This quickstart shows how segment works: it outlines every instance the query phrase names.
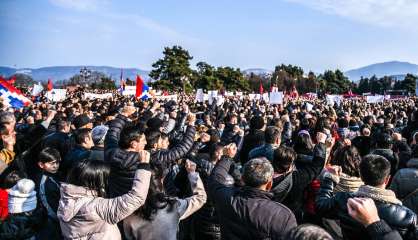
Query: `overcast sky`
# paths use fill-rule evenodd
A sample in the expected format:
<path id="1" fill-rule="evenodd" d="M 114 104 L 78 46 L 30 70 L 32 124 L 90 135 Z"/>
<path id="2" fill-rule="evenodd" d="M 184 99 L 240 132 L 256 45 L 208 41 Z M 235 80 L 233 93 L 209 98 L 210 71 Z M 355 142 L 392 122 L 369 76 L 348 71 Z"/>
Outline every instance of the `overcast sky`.
<path id="1" fill-rule="evenodd" d="M 21 68 L 66 65 L 105 65 L 117 67 L 134 67 L 150 71 L 152 63 L 162 56 L 162 51 L 165 46 L 180 45 L 187 49 L 194 58 L 192 64 L 202 60 L 216 66 L 230 66 L 244 68 L 260 68 L 273 69 L 275 65 L 283 63 L 300 65 L 307 71 L 312 70 L 317 72 L 325 70 L 338 68 L 346 70 L 374 63 L 395 60 L 418 63 L 418 0 L 267 0 L 261 1 L 239 0 L 214 0 L 208 1 L 164 0 L 142 1 L 136 0 L 113 1 L 107 0 L 40 0 L 36 1 L 14 0 L 0 0 L 0 65 Z"/>

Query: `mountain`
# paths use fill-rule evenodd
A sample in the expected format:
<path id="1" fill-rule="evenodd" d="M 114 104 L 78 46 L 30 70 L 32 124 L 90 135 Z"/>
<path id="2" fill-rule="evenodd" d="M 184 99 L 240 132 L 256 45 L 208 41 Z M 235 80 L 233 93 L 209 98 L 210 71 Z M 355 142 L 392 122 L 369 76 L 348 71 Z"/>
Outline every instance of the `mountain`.
<path id="1" fill-rule="evenodd" d="M 29 75 L 36 81 L 41 81 L 45 82 L 49 78 L 53 81 L 65 80 L 70 78 L 76 74 L 80 74 L 80 69 L 84 67 L 84 66 L 50 66 L 52 67 L 32 68 L 23 68 L 19 69 L 7 67 L 0 67 L 0 74 L 8 77 L 16 73 L 21 73 Z M 121 68 L 118 68 L 106 66 L 85 66 L 89 70 L 101 72 L 115 80 L 120 80 Z M 139 74 L 146 82 L 150 80 L 149 71 L 139 69 L 135 68 L 123 68 L 123 79 L 129 78 L 133 81 L 138 73 Z"/>
<path id="2" fill-rule="evenodd" d="M 401 77 L 409 73 L 417 75 L 418 73 L 418 65 L 407 62 L 393 61 L 388 62 L 378 63 L 356 69 L 350 70 L 344 73 L 351 81 L 359 81 L 362 76 L 370 78 L 374 75 L 377 77 L 390 76 L 394 76 Z"/>
<path id="3" fill-rule="evenodd" d="M 250 69 L 246 69 L 242 71 L 244 75 L 251 75 L 249 74 L 254 73 L 256 75 L 266 75 L 271 74 L 274 72 L 271 70 L 259 68 L 252 68 Z"/>

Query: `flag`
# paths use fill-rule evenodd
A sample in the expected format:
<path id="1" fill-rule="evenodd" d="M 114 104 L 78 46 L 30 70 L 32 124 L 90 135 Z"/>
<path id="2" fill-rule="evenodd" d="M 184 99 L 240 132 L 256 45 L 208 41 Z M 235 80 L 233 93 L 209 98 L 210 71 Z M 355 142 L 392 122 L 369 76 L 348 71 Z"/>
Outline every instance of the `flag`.
<path id="1" fill-rule="evenodd" d="M 47 90 L 48 91 L 52 91 L 53 87 L 53 85 L 51 79 L 48 79 Z"/>
<path id="2" fill-rule="evenodd" d="M 136 92 L 135 96 L 138 98 L 145 99 L 149 98 L 147 94 L 149 90 L 149 87 L 145 84 L 140 76 L 141 75 L 137 75 L 136 82 Z"/>
<path id="3" fill-rule="evenodd" d="M 264 89 L 263 88 L 262 82 L 260 80 L 260 84 L 259 89 L 260 94 L 263 94 Z"/>
<path id="4" fill-rule="evenodd" d="M 120 87 L 121 91 L 125 90 L 126 83 L 125 82 L 123 79 L 123 70 L 121 67 L 120 82 Z"/>
<path id="5" fill-rule="evenodd" d="M 14 84 L 16 80 L 16 75 L 15 75 L 10 78 L 8 79 L 10 80 L 6 80 L 9 84 L 14 85 Z"/>
<path id="6" fill-rule="evenodd" d="M 6 80 L 1 77 L 0 78 L 0 96 L 4 99 L 4 103 L 9 105 L 14 108 L 21 108 L 30 104 L 31 104 L 31 101 L 22 94 L 21 91 L 16 88 Z"/>

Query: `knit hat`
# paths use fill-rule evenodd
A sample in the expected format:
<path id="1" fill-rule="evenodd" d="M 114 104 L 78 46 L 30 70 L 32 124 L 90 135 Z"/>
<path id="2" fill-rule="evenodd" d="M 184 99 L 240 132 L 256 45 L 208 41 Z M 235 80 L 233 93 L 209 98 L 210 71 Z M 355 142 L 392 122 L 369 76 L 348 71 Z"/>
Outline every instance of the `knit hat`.
<path id="1" fill-rule="evenodd" d="M 92 130 L 92 137 L 94 144 L 99 145 L 105 144 L 104 143 L 104 141 L 109 128 L 107 126 L 103 125 L 101 125 L 94 127 Z"/>
<path id="2" fill-rule="evenodd" d="M 34 190 L 35 186 L 34 182 L 29 179 L 22 179 L 17 182 L 18 183 L 9 190 L 8 209 L 10 214 L 17 213 L 28 212 L 33 210 L 36 208 L 37 204 L 36 191 Z"/>

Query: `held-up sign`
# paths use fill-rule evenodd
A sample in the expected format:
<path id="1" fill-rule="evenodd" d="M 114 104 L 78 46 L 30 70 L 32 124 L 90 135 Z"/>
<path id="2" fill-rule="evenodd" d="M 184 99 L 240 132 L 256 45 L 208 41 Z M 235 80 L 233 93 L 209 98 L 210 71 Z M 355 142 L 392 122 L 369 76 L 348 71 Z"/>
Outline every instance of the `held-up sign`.
<path id="1" fill-rule="evenodd" d="M 366 102 L 369 103 L 380 103 L 384 101 L 385 97 L 384 95 L 377 95 L 373 96 L 366 96 Z"/>
<path id="2" fill-rule="evenodd" d="M 283 104 L 283 93 L 282 91 L 280 92 L 271 92 L 270 95 L 270 103 L 271 105 L 276 104 Z"/>

